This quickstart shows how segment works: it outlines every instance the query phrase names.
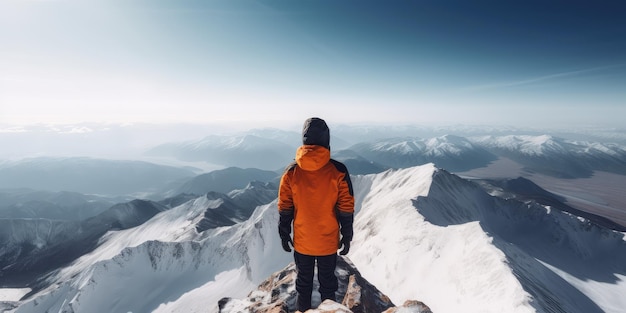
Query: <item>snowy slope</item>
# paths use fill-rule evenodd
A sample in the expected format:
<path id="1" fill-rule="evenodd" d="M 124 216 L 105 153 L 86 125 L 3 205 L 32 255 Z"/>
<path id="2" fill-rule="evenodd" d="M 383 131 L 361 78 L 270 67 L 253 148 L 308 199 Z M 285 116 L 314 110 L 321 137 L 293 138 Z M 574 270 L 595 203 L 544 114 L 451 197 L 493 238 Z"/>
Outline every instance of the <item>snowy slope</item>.
<path id="1" fill-rule="evenodd" d="M 250 219 L 234 226 L 211 229 L 199 234 L 196 231 L 196 224 L 202 219 L 207 208 L 217 207 L 222 203 L 222 199 L 212 200 L 206 197 L 200 198 L 159 214 L 147 222 L 135 228 L 110 233 L 102 239 L 100 247 L 81 258 L 49 279 L 50 286 L 19 307 L 16 312 L 40 312 L 44 310 L 78 312 L 197 312 L 215 311 L 219 298 L 227 295 L 243 297 L 253 287 L 272 273 L 287 264 L 292 257 L 282 251 L 276 230 L 277 211 L 275 203 L 259 207 Z"/>
<path id="2" fill-rule="evenodd" d="M 82 221 L 68 221 L 44 219 L 0 219 L 0 275 L 3 279 L 0 286 L 21 286 L 30 285 L 41 275 L 69 263 L 85 253 L 90 251 L 96 247 L 98 239 L 108 231 L 112 229 L 124 229 L 133 227 L 141 224 L 159 212 L 164 211 L 166 207 L 155 202 L 140 200 L 134 200 L 128 203 L 123 203 L 115 205 L 98 215 Z"/>
<path id="3" fill-rule="evenodd" d="M 370 190 L 359 204 L 360 210 L 355 222 L 354 248 L 349 255 L 363 275 L 396 303 L 413 298 L 423 300 L 436 312 L 621 312 L 626 305 L 626 299 L 620 295 L 626 294 L 626 244 L 622 233 L 607 230 L 565 213 L 535 205 L 528 205 L 515 200 L 504 200 L 487 195 L 479 186 L 430 165 L 372 175 L 371 182 L 367 179 L 355 180 L 355 189 L 364 188 Z"/>
<path id="4" fill-rule="evenodd" d="M 566 213 L 536 204 L 497 198 L 486 193 L 479 185 L 427 164 L 423 166 L 353 177 L 357 209 L 353 247 L 348 256 L 366 279 L 398 304 L 410 299 L 422 300 L 435 312 L 621 312 L 626 305 L 626 244 L 623 233 L 608 230 Z M 23 302 L 15 312 L 67 311 L 74 312 L 216 312 L 218 300 L 224 297 L 243 298 L 262 281 L 292 261 L 292 255 L 282 251 L 276 229 L 278 216 L 275 202 L 258 207 L 248 220 L 234 225 L 208 229 L 198 234 L 197 225 L 206 215 L 206 211 L 223 207 L 224 198 L 204 196 L 160 213 L 141 225 L 130 229 L 110 232 L 101 239 L 99 247 L 48 278 L 48 286 Z"/>

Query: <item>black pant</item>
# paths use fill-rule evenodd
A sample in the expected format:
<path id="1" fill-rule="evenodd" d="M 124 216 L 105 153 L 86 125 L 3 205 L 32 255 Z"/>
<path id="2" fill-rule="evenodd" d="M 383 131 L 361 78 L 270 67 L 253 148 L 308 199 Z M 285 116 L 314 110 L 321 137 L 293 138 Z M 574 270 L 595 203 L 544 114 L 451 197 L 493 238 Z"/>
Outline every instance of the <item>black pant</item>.
<path id="1" fill-rule="evenodd" d="M 336 268 L 337 258 L 336 254 L 325 256 L 308 256 L 294 251 L 294 258 L 297 270 L 296 289 L 298 293 L 296 306 L 299 311 L 304 312 L 311 308 L 311 300 L 313 288 L 315 261 L 317 261 L 319 288 L 322 301 L 329 299 L 336 301 L 335 294 L 338 288 L 338 280 L 334 273 Z"/>

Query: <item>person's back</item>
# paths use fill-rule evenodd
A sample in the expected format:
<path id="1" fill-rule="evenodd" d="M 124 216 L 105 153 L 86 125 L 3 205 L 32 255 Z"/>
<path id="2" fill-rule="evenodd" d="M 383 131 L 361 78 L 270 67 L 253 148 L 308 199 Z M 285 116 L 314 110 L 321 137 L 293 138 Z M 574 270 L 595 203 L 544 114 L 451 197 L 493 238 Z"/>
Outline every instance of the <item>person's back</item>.
<path id="1" fill-rule="evenodd" d="M 329 130 L 324 120 L 317 118 L 306 119 L 303 129 L 303 145 L 297 149 L 295 162 L 288 166 L 281 179 L 278 206 L 280 215 L 279 232 L 285 251 L 291 252 L 290 243 L 294 248 L 294 257 L 298 273 L 296 288 L 298 292 L 297 309 L 303 312 L 311 307 L 311 298 L 315 261 L 318 266 L 318 278 L 322 300 L 329 299 L 335 300 L 335 292 L 337 288 L 337 279 L 334 273 L 336 262 L 336 251 L 343 244 L 342 254 L 348 253 L 352 236 L 352 227 L 354 208 L 353 192 L 348 170 L 342 163 L 330 158 Z M 294 237 L 292 242 L 291 235 L 291 226 L 293 220 Z"/>

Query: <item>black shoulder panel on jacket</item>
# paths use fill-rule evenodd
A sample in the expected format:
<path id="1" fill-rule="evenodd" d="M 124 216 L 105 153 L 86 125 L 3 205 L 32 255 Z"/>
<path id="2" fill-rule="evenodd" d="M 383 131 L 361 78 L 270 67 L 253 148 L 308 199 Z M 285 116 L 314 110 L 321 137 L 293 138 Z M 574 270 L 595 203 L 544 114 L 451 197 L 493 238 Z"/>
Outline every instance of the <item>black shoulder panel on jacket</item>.
<path id="1" fill-rule="evenodd" d="M 354 196 L 353 189 L 349 173 L 347 167 L 341 162 L 330 158 L 330 162 L 334 165 L 337 170 L 345 174 L 344 180 L 347 182 L 349 189 L 350 194 Z"/>
<path id="2" fill-rule="evenodd" d="M 337 170 L 343 173 L 348 173 L 348 169 L 347 168 L 342 162 L 332 159 L 330 159 L 330 162 L 335 166 Z"/>
<path id="3" fill-rule="evenodd" d="M 285 168 L 284 173 L 285 173 L 292 170 L 296 168 L 297 164 L 295 161 L 294 161 Z"/>

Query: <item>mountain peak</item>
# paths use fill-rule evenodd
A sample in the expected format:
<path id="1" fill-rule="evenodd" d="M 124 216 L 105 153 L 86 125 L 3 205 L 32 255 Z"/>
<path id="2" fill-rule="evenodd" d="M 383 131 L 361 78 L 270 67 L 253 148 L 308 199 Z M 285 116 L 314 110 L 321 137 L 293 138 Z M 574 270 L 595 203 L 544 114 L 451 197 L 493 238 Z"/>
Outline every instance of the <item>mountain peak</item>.
<path id="1" fill-rule="evenodd" d="M 616 304 L 603 302 L 607 295 L 616 296 L 624 291 L 624 286 L 617 283 L 625 275 L 626 249 L 623 233 L 615 232 L 592 223 L 583 218 L 538 204 L 491 196 L 477 184 L 431 165 L 380 173 L 367 187 L 361 185 L 366 181 L 356 180 L 355 190 L 366 188 L 370 191 L 359 205 L 360 210 L 355 221 L 353 247 L 349 255 L 364 276 L 395 302 L 418 297 L 430 305 L 435 311 L 456 312 L 530 312 L 535 310 L 561 312 L 618 312 Z M 419 277 L 418 281 L 411 280 L 408 275 Z"/>

